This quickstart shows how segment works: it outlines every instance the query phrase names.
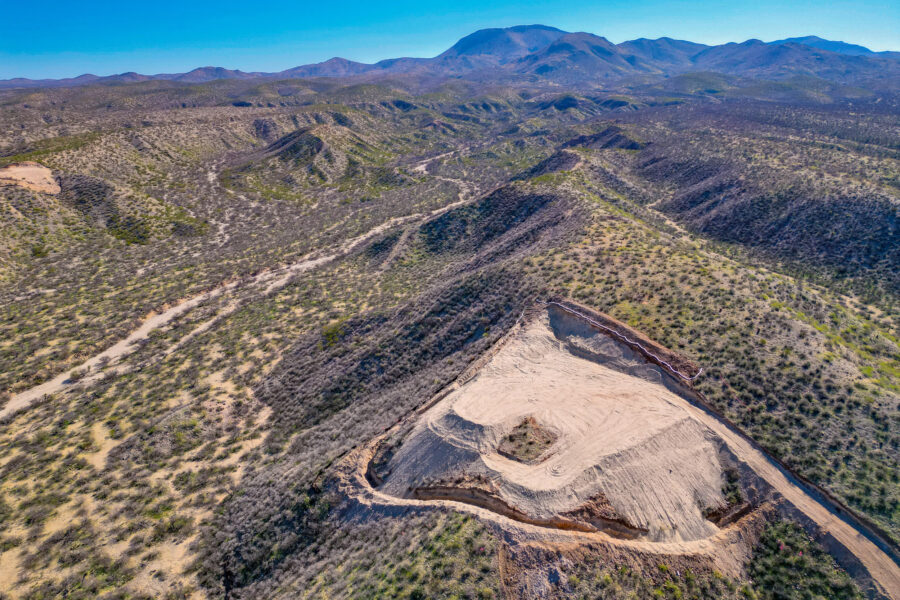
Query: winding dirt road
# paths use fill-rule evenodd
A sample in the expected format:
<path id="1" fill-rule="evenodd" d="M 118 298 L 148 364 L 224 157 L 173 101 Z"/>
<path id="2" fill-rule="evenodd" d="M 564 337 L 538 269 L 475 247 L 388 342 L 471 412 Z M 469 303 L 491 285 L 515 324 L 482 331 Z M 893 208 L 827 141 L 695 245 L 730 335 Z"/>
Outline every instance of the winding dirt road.
<path id="1" fill-rule="evenodd" d="M 230 292 L 240 285 L 244 287 L 259 287 L 261 295 L 269 294 L 287 285 L 294 276 L 324 265 L 350 253 L 361 244 L 393 227 L 411 220 L 420 219 L 423 215 L 411 215 L 390 220 L 347 242 L 330 254 L 316 257 L 305 257 L 296 263 L 263 272 L 249 280 L 235 280 L 221 285 L 208 291 L 181 301 L 161 312 L 150 316 L 136 329 L 123 339 L 75 367 L 45 382 L 14 395 L 0 411 L 0 419 L 21 409 L 46 396 L 70 389 L 78 382 L 71 380 L 71 372 L 76 371 L 89 380 L 99 367 L 114 366 L 124 358 L 138 350 L 140 342 L 147 339 L 152 331 L 167 325 L 190 310 Z M 201 324 L 187 335 L 178 345 L 207 329 L 215 322 L 233 312 L 234 306 L 228 305 L 213 318 Z"/>
<path id="2" fill-rule="evenodd" d="M 306 257 L 292 264 L 265 271 L 249 279 L 231 281 L 188 299 L 149 317 L 126 337 L 72 369 L 36 386 L 14 395 L 0 411 L 0 419 L 26 408 L 42 398 L 71 388 L 70 375 L 71 370 L 83 372 L 89 380 L 98 376 L 99 367 L 119 363 L 139 348 L 138 343 L 147 339 L 152 331 L 169 324 L 192 309 L 231 292 L 240 285 L 258 288 L 260 295 L 268 294 L 288 284 L 293 277 L 345 256 L 367 241 L 396 226 L 429 219 L 470 201 L 476 192 L 460 180 L 431 175 L 453 183 L 460 188 L 459 201 L 426 214 L 417 214 L 394 218 L 324 254 Z M 682 408 L 720 437 L 734 453 L 780 494 L 786 502 L 830 535 L 859 560 L 885 595 L 896 600 L 900 600 L 900 568 L 891 557 L 841 516 L 830 506 L 811 495 L 804 485 L 717 416 L 683 398 Z M 484 508 L 451 500 L 423 500 L 400 498 L 383 493 L 369 485 L 365 475 L 380 437 L 351 454 L 353 491 L 362 504 L 385 506 L 445 506 L 469 512 L 533 540 L 596 541 L 644 552 L 664 554 L 700 554 L 716 557 L 724 546 L 735 543 L 739 534 L 734 527 L 723 528 L 709 538 L 691 541 L 653 542 L 615 538 L 601 532 L 585 532 L 555 529 L 519 522 Z M 233 312 L 235 305 L 229 302 L 210 319 L 199 325 L 166 353 L 171 351 Z M 412 170 L 426 174 L 428 164 L 447 155 L 441 155 L 421 162 Z"/>
<path id="3" fill-rule="evenodd" d="M 346 242 L 324 255 L 307 256 L 292 264 L 264 271 L 249 279 L 237 280 L 224 283 L 210 290 L 179 302 L 159 313 L 150 316 L 125 338 L 76 366 L 43 383 L 13 395 L 0 412 L 0 420 L 27 407 L 44 397 L 71 389 L 79 383 L 88 384 L 101 376 L 100 368 L 113 367 L 140 348 L 139 343 L 147 339 L 152 331 L 168 325 L 188 311 L 230 292 L 239 286 L 243 288 L 259 288 L 260 295 L 267 295 L 287 285 L 295 276 L 327 264 L 352 252 L 362 244 L 394 227 L 433 218 L 470 201 L 475 194 L 463 181 L 433 176 L 456 184 L 460 189 L 459 200 L 428 213 L 419 213 L 393 218 Z M 216 315 L 198 326 L 164 353 L 170 354 L 186 342 L 236 310 L 236 305 L 230 304 L 218 311 Z M 428 164 L 452 153 L 448 153 L 421 161 L 413 170 L 424 172 Z M 211 169 L 206 178 L 211 182 L 215 181 L 215 171 Z M 71 372 L 78 372 L 81 376 L 78 382 L 72 380 Z M 122 372 L 127 367 L 119 367 L 115 372 Z"/>

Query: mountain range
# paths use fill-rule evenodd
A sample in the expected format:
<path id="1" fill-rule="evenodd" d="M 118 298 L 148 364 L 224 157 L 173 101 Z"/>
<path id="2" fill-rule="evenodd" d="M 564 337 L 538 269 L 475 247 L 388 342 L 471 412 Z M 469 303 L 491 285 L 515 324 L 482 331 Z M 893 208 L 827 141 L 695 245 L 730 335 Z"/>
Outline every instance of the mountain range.
<path id="1" fill-rule="evenodd" d="M 756 39 L 713 46 L 663 37 L 656 39 L 642 38 L 615 44 L 600 36 L 582 32 L 573 33 L 542 25 L 527 25 L 505 28 L 482 29 L 464 37 L 446 51 L 433 58 L 395 58 L 367 64 L 336 57 L 320 63 L 304 65 L 278 72 L 246 72 L 218 67 L 201 67 L 185 73 L 147 75 L 131 72 L 104 77 L 87 74 L 75 78 L 34 80 L 21 78 L 0 81 L 0 88 L 75 86 L 94 83 L 125 83 L 158 80 L 197 83 L 226 79 L 343 77 L 370 77 L 389 74 L 465 77 L 494 80 L 545 80 L 558 84 L 594 86 L 634 76 L 667 76 L 696 71 L 769 79 L 810 76 L 846 83 L 875 85 L 879 83 L 893 85 L 900 77 L 900 52 L 874 52 L 862 46 L 810 36 L 783 39 L 767 43 Z"/>

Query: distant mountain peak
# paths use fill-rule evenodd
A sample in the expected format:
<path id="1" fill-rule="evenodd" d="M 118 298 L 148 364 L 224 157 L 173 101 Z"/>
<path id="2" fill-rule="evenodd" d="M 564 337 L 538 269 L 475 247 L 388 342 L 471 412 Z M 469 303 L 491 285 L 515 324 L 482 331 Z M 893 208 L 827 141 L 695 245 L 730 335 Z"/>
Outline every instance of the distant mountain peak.
<path id="1" fill-rule="evenodd" d="M 501 63 L 520 58 L 530 53 L 545 47 L 567 33 L 556 28 L 543 25 L 526 25 L 506 28 L 493 28 L 479 30 L 462 38 L 448 50 L 437 57 L 441 59 L 445 59 L 473 56 L 490 57 Z"/>
<path id="2" fill-rule="evenodd" d="M 615 53 L 615 46 L 604 37 L 584 32 L 567 33 L 554 41 L 542 51 L 548 54 L 558 54 L 562 52 L 585 52 L 596 55 L 609 56 Z"/>
<path id="3" fill-rule="evenodd" d="M 771 45 L 780 45 L 794 43 L 803 45 L 840 54 L 855 56 L 861 56 L 875 54 L 870 49 L 860 45 L 852 44 L 841 41 L 835 41 L 824 39 L 818 36 L 810 35 L 808 36 L 789 38 L 774 41 L 769 43 Z"/>
<path id="4" fill-rule="evenodd" d="M 276 75 L 287 77 L 336 77 L 357 75 L 373 69 L 373 65 L 366 64 L 353 61 L 340 57 L 332 57 L 331 59 L 318 63 L 299 66 L 281 72 Z"/>
<path id="5" fill-rule="evenodd" d="M 532 31 L 543 31 L 561 33 L 566 33 L 565 31 L 554 27 L 540 24 L 532 24 L 530 25 L 521 25 L 508 27 L 503 29 L 518 33 Z"/>
<path id="6" fill-rule="evenodd" d="M 656 39 L 640 38 L 635 40 L 627 41 L 617 45 L 618 49 L 626 56 L 629 61 L 637 64 L 636 60 L 648 64 L 656 64 L 662 67 L 677 67 L 686 68 L 690 66 L 693 57 L 708 47 L 707 45 L 666 37 L 661 37 Z"/>

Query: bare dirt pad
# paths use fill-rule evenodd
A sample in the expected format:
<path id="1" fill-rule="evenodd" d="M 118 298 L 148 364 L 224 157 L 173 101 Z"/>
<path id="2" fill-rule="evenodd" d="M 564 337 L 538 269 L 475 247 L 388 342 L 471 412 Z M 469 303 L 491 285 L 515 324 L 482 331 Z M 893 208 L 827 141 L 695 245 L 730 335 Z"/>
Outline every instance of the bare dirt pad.
<path id="1" fill-rule="evenodd" d="M 450 507 L 471 512 L 505 530 L 507 539 L 549 545 L 599 543 L 632 553 L 711 558 L 721 570 L 740 573 L 755 539 L 750 526 L 768 506 L 798 521 L 833 553 L 840 564 L 851 572 L 870 597 L 900 598 L 900 571 L 893 559 L 834 509 L 719 418 L 692 402 L 692 393 L 657 366 L 562 306 L 548 306 L 518 326 L 483 360 L 472 377 L 466 375 L 419 412 L 349 456 L 346 465 L 353 470 L 346 489 L 364 508 L 380 510 Z M 537 463 L 527 464 L 503 456 L 498 450 L 504 439 L 529 417 L 556 437 Z M 735 521 L 719 526 L 703 516 L 730 506 L 722 491 L 734 484 L 724 474 L 738 471 L 742 494 L 756 510 L 742 511 Z"/>
<path id="2" fill-rule="evenodd" d="M 662 384 L 663 373 L 613 340 L 586 327 L 553 307 L 515 334 L 474 378 L 427 412 L 390 461 L 383 491 L 405 497 L 409 491 L 480 473 L 493 481 L 503 502 L 534 518 L 551 519 L 576 511 L 599 496 L 605 497 L 623 523 L 652 540 L 684 541 L 705 538 L 715 533 L 716 527 L 704 517 L 703 509 L 723 505 L 723 470 L 718 457 L 718 440 L 680 406 L 679 398 Z M 546 459 L 535 465 L 508 458 L 499 446 L 527 418 L 534 419 L 557 438 Z M 578 352 L 590 352 L 594 360 L 583 359 Z"/>
<path id="3" fill-rule="evenodd" d="M 52 194 L 60 194 L 60 187 L 54 178 L 50 169 L 34 162 L 22 162 L 9 165 L 0 169 L 0 183 L 11 183 L 33 191 Z"/>

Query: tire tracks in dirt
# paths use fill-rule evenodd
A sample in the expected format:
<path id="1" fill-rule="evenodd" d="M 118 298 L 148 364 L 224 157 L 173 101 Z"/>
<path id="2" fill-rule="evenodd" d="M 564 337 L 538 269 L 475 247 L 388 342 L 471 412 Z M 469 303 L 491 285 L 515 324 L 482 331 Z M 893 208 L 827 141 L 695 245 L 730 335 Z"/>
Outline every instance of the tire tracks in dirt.
<path id="1" fill-rule="evenodd" d="M 151 332 L 166 326 L 191 310 L 238 289 L 259 287 L 261 297 L 270 294 L 285 286 L 296 276 L 322 266 L 349 254 L 361 244 L 391 228 L 407 221 L 421 218 L 421 214 L 392 219 L 345 243 L 331 253 L 316 257 L 305 257 L 299 261 L 283 267 L 264 271 L 252 277 L 229 281 L 198 295 L 182 300 L 160 312 L 151 314 L 130 334 L 108 348 L 70 369 L 45 382 L 13 395 L 0 412 L 0 419 L 25 408 L 43 397 L 78 387 L 71 377 L 71 372 L 81 372 L 86 379 L 81 384 L 93 382 L 100 367 L 114 366 L 139 349 L 140 343 L 149 338 Z M 205 330 L 235 310 L 236 306 L 229 305 L 220 310 L 214 317 L 197 326 L 175 345 L 178 346 Z M 166 355 L 178 348 L 173 347 Z M 113 372 L 122 372 L 122 367 Z"/>

